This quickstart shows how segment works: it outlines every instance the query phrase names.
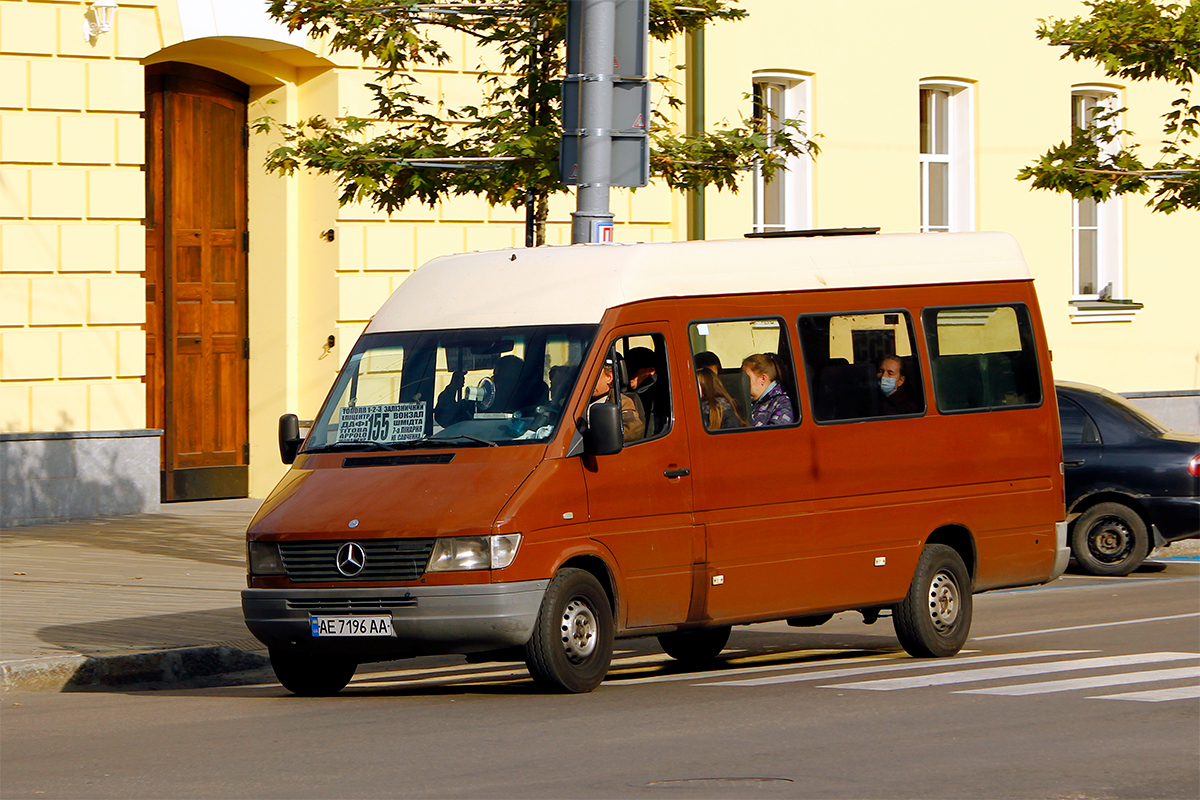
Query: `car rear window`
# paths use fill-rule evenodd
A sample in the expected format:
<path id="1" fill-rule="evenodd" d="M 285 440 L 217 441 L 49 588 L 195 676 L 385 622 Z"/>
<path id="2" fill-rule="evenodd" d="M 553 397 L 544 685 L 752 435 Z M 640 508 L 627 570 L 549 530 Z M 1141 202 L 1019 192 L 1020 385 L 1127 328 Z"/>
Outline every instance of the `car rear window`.
<path id="1" fill-rule="evenodd" d="M 1124 398 L 1114 394 L 1105 393 L 1102 397 L 1107 404 L 1136 430 L 1144 435 L 1158 436 L 1171 430 L 1158 420 Z"/>

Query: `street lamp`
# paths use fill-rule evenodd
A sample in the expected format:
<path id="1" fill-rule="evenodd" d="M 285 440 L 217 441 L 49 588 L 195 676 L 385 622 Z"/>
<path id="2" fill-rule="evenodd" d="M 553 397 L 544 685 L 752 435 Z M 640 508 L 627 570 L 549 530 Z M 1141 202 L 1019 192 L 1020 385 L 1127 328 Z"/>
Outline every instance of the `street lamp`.
<path id="1" fill-rule="evenodd" d="M 118 5 L 116 0 L 93 0 L 89 12 L 85 17 L 83 24 L 83 29 L 86 40 L 91 41 L 100 35 L 111 31 L 114 23 Z"/>

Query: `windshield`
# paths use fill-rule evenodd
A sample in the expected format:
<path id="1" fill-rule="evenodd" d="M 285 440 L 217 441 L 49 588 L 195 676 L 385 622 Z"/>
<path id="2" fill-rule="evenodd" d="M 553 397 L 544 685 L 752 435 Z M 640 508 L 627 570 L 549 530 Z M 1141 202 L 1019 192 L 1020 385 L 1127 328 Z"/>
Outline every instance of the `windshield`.
<path id="1" fill-rule="evenodd" d="M 553 436 L 574 386 L 581 365 L 598 327 L 578 325 L 454 331 L 438 331 L 370 334 L 362 337 L 342 370 L 305 443 L 303 452 L 364 449 L 399 449 L 422 446 L 487 446 L 506 443 L 547 441 Z"/>

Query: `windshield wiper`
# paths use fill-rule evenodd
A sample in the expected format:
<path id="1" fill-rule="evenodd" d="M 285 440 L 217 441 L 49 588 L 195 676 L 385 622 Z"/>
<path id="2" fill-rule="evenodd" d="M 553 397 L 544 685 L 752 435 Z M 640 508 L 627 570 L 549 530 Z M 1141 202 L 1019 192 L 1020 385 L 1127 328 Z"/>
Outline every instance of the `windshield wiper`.
<path id="1" fill-rule="evenodd" d="M 438 437 L 429 436 L 418 439 L 394 443 L 393 447 L 397 449 L 412 447 L 433 447 L 446 446 L 452 442 L 459 441 L 477 446 L 483 446 L 494 447 L 499 445 L 495 442 L 463 434 L 450 435 L 452 436 Z"/>
<path id="2" fill-rule="evenodd" d="M 401 445 L 405 443 L 385 443 L 374 441 L 365 441 L 361 442 L 337 442 L 309 449 L 304 452 L 311 453 L 317 453 L 338 451 L 345 450 L 382 450 L 391 451 L 397 449 L 397 445 Z"/>

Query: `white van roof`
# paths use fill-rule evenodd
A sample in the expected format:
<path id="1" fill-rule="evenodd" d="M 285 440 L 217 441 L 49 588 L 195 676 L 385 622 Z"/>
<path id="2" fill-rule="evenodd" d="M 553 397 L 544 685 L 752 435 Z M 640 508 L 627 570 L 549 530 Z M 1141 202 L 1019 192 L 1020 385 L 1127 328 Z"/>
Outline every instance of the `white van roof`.
<path id="1" fill-rule="evenodd" d="M 634 244 L 592 244 L 509 249 L 442 256 L 428 262 L 403 281 L 368 325 L 366 332 L 483 328 L 532 325 L 598 323 L 609 308 L 645 299 L 828 289 L 1017 280 L 1030 278 L 1017 241 L 1009 233 L 969 233 L 854 235 Z"/>

